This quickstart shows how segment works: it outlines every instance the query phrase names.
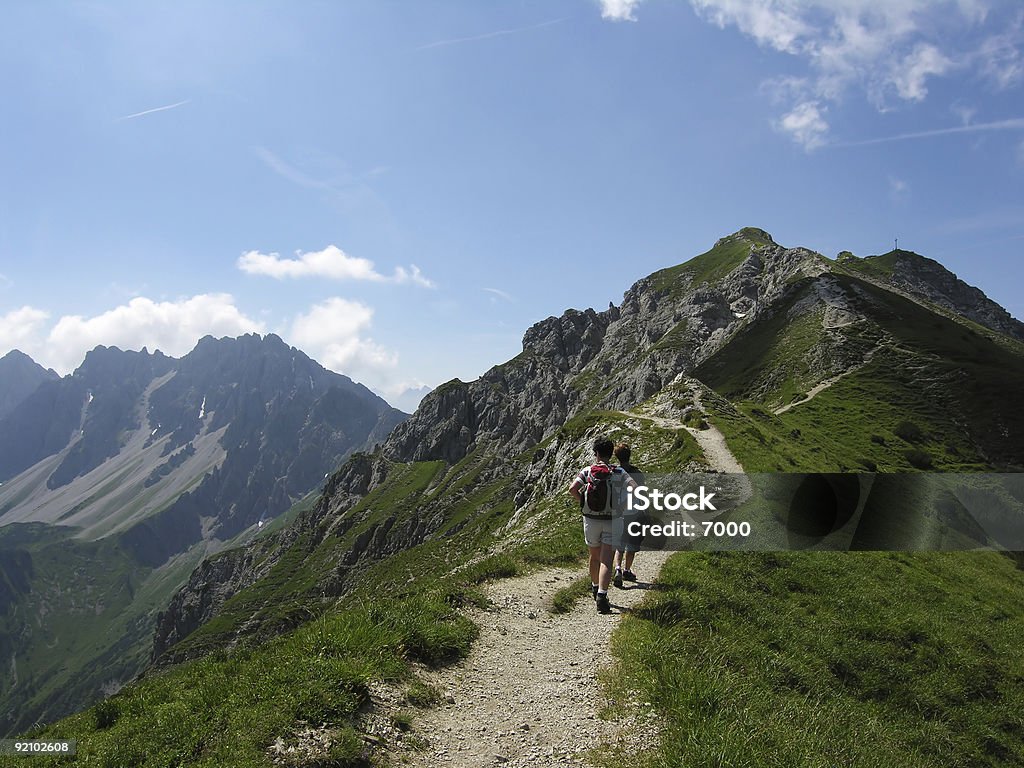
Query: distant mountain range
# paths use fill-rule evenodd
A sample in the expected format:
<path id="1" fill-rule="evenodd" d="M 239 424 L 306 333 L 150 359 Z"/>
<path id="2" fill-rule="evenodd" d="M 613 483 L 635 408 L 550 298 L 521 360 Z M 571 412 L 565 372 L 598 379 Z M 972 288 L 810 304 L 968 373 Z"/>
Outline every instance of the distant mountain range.
<path id="1" fill-rule="evenodd" d="M 405 416 L 361 385 L 327 370 L 274 335 L 230 339 L 203 338 L 185 358 L 97 347 L 74 373 L 61 379 L 15 351 L 0 360 L 0 402 L 7 410 L 0 419 L 0 631 L 0 733 L 69 712 L 137 674 L 147 655 L 153 617 L 200 559 L 231 541 L 249 538 L 319 486 L 348 454 L 379 444 Z"/>

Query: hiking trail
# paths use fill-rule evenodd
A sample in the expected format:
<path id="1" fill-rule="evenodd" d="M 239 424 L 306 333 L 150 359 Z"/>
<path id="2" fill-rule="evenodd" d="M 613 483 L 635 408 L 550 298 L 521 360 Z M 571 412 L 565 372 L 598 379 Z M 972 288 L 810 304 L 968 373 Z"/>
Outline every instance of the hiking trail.
<path id="1" fill-rule="evenodd" d="M 642 581 L 609 590 L 612 614 L 598 614 L 589 596 L 580 599 L 571 612 L 553 616 L 548 609 L 555 592 L 585 574 L 582 568 L 554 568 L 489 584 L 484 590 L 493 604 L 487 609 L 468 612 L 481 631 L 466 660 L 441 670 L 420 669 L 420 677 L 440 690 L 443 702 L 435 708 L 417 712 L 411 733 L 419 739 L 404 739 L 390 754 L 397 765 L 472 768 L 488 766 L 592 766 L 587 753 L 620 747 L 627 756 L 658 745 L 657 720 L 647 707 L 638 707 L 636 702 L 610 703 L 597 675 L 613 663 L 608 640 L 619 619 L 640 601 L 670 552 L 639 552 L 634 567 Z M 600 716 L 610 707 L 616 708 L 611 720 Z"/>
<path id="2" fill-rule="evenodd" d="M 420 768 L 489 768 L 493 766 L 562 768 L 592 766 L 595 757 L 618 749 L 623 756 L 633 758 L 643 750 L 656 748 L 659 741 L 657 717 L 643 700 L 610 701 L 599 679 L 613 668 L 609 639 L 620 618 L 638 605 L 673 552 L 640 552 L 633 567 L 641 581 L 610 588 L 611 615 L 598 614 L 590 595 L 579 599 L 571 611 L 556 616 L 548 611 L 555 592 L 587 574 L 584 566 L 550 568 L 524 576 L 493 582 L 483 588 L 491 603 L 487 609 L 470 609 L 467 614 L 481 630 L 466 659 L 443 669 L 418 668 L 418 675 L 441 693 L 441 704 L 415 713 L 411 731 L 388 747 L 388 757 L 396 764 Z M 697 431 L 673 419 L 637 413 L 626 413 L 672 429 L 685 429 L 695 436 L 711 467 L 720 472 L 743 472 L 717 427 Z"/>

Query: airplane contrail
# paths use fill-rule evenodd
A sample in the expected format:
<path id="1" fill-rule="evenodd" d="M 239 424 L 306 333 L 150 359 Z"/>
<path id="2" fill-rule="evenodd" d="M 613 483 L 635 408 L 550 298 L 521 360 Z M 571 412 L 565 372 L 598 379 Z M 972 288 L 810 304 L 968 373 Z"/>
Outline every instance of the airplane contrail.
<path id="1" fill-rule="evenodd" d="M 1010 130 L 1024 130 L 1024 118 L 1015 118 L 985 123 L 974 124 L 893 135 L 886 137 L 847 142 L 839 142 L 827 145 L 836 148 L 840 148 L 866 146 L 892 142 L 967 133 L 1001 131 Z"/>
<path id="2" fill-rule="evenodd" d="M 543 22 L 535 25 L 495 31 L 487 33 L 466 37 L 456 38 L 438 41 L 419 46 L 413 50 L 424 50 L 456 44 L 481 40 L 524 32 L 549 26 L 565 21 L 564 17 Z"/>
<path id="3" fill-rule="evenodd" d="M 118 121 L 122 121 L 132 119 L 154 113 L 173 109 L 189 103 L 191 99 L 187 99 L 173 104 L 157 107 L 117 118 Z"/>

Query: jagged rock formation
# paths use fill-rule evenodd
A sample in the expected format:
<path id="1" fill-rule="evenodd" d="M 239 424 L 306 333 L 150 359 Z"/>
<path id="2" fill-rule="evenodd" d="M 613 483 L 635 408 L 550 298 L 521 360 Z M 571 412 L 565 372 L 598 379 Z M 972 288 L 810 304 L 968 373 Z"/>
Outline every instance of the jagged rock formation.
<path id="1" fill-rule="evenodd" d="M 781 437 L 764 432 L 768 409 L 808 399 L 810 393 L 862 371 L 880 415 L 890 419 L 889 403 L 895 397 L 934 421 L 936 435 L 948 433 L 947 455 L 1003 467 L 1021 463 L 1024 422 L 991 405 L 991 398 L 971 384 L 997 371 L 994 388 L 1013 392 L 1024 380 L 1023 356 L 963 323 L 934 313 L 934 303 L 955 309 L 1001 333 L 1014 329 L 985 300 L 952 288 L 943 273 L 896 266 L 902 287 L 897 293 L 873 272 L 866 274 L 852 255 L 835 262 L 806 249 L 781 247 L 763 230 L 747 228 L 718 241 L 707 253 L 638 281 L 626 292 L 621 305 L 601 312 L 569 310 L 534 325 L 524 333 L 522 354 L 471 382 L 454 380 L 436 388 L 373 456 L 357 456 L 333 476 L 316 507 L 297 525 L 271 539 L 225 553 L 196 572 L 160 619 L 153 658 L 168 663 L 198 655 L 213 647 L 274 631 L 266 615 L 275 601 L 294 600 L 304 609 L 349 589 L 357 580 L 351 569 L 445 534 L 452 519 L 461 519 L 464 504 L 514 476 L 521 487 L 507 505 L 515 520 L 527 515 L 584 452 L 566 434 L 566 423 L 604 413 L 610 417 L 653 402 L 680 418 L 713 406 L 774 458 L 768 469 L 798 467 L 812 461 L 839 469 L 850 468 L 847 452 L 830 455 L 831 424 L 813 438 L 781 417 L 771 425 Z M 916 448 L 900 452 L 885 443 L 879 423 L 844 424 L 842 428 L 862 430 L 863 443 L 902 470 Z M 422 487 L 412 481 L 427 464 L 441 466 Z M 217 633 L 196 632 L 218 614 L 222 620 Z M 986 375 L 974 377 L 963 367 L 983 360 Z M 297 577 L 294 562 L 314 562 Z M 749 404 L 742 411 L 730 399 Z M 453 499 L 442 491 L 457 488 Z"/>
<path id="2" fill-rule="evenodd" d="M 0 420 L 11 412 L 44 382 L 59 378 L 58 374 L 51 369 L 45 369 L 19 350 L 12 350 L 0 359 Z"/>
<path id="3" fill-rule="evenodd" d="M 883 283 L 944 308 L 993 330 L 1024 341 L 1024 323 L 1014 318 L 1002 307 L 987 297 L 981 290 L 966 283 L 936 261 L 909 251 L 897 250 L 878 256 L 870 256 L 861 261 L 855 258 L 844 260 L 844 264 L 874 277 Z"/>

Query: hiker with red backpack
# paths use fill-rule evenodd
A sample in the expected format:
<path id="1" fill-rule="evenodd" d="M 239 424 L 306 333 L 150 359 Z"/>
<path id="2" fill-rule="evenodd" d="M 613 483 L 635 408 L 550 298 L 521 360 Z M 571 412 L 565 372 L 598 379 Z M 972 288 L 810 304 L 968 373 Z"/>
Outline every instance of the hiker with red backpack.
<path id="1" fill-rule="evenodd" d="M 613 512 L 622 513 L 627 488 L 637 485 L 622 467 L 610 465 L 615 443 L 605 437 L 600 437 L 592 444 L 596 463 L 581 470 L 570 485 L 569 492 L 581 505 L 585 540 L 589 550 L 589 568 L 593 593 L 598 612 L 604 614 L 612 612 L 607 594 L 612 576 L 612 562 L 616 543 L 613 528 Z"/>

